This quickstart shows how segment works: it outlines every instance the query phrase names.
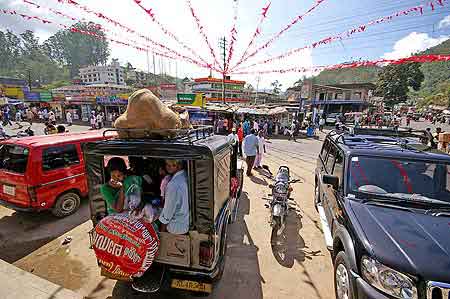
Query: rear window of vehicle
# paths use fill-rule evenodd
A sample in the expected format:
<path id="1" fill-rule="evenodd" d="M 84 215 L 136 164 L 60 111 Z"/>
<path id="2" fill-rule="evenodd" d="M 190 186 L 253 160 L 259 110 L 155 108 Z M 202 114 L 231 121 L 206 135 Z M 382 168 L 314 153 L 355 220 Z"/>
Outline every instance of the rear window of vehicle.
<path id="1" fill-rule="evenodd" d="M 60 146 L 47 148 L 43 150 L 42 165 L 43 170 L 46 171 L 63 168 L 80 163 L 78 152 L 74 144 L 64 145 Z"/>
<path id="2" fill-rule="evenodd" d="M 28 160 L 29 152 L 28 148 L 21 146 L 9 144 L 5 144 L 0 146 L 0 169 L 12 172 L 21 174 L 25 173 L 27 165 Z"/>

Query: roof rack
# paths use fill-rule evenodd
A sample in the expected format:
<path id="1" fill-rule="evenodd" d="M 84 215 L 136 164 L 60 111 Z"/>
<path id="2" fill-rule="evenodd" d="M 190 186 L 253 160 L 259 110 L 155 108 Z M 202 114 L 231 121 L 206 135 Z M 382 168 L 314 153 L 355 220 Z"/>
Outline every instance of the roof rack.
<path id="1" fill-rule="evenodd" d="M 370 135 L 375 136 L 398 137 L 406 137 L 421 138 L 428 137 L 426 130 L 414 130 L 411 128 L 386 129 L 374 128 L 367 128 L 355 127 L 341 126 L 342 129 L 335 131 L 338 133 L 346 133 L 352 135 Z"/>
<path id="2" fill-rule="evenodd" d="M 177 141 L 183 141 L 188 142 L 192 144 L 193 142 L 201 139 L 205 139 L 210 136 L 214 135 L 214 129 L 212 126 L 200 125 L 189 129 L 135 129 L 137 128 L 129 129 L 122 129 L 120 128 L 108 129 L 103 132 L 103 137 L 105 137 L 108 132 L 126 133 L 124 134 L 128 136 L 126 139 L 134 140 L 139 139 L 139 140 L 146 139 L 154 140 Z M 132 137 L 134 136 L 140 136 L 138 137 Z"/>

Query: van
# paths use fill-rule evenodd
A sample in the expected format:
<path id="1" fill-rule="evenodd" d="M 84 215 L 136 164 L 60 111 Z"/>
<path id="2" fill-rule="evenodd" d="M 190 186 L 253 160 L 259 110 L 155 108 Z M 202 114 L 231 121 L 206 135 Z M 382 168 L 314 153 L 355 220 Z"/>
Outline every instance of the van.
<path id="1" fill-rule="evenodd" d="M 19 211 L 34 212 L 49 210 L 57 217 L 64 217 L 72 214 L 79 208 L 81 199 L 87 196 L 88 192 L 84 161 L 81 147 L 82 143 L 102 140 L 106 139 L 101 131 L 91 131 L 93 132 L 73 133 L 43 136 L 36 136 L 21 138 L 11 138 L 0 143 L 0 205 Z"/>

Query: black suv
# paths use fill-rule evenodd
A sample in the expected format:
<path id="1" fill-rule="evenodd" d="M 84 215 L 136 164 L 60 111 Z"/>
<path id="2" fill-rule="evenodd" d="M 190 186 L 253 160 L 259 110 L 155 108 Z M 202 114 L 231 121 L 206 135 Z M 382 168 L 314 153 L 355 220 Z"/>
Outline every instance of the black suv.
<path id="1" fill-rule="evenodd" d="M 336 298 L 360 299 L 365 298 L 407 298 L 450 299 L 450 155 L 430 149 L 425 145 L 427 136 L 425 132 L 397 131 L 366 129 L 352 129 L 343 131 L 332 131 L 326 137 L 318 159 L 315 175 L 315 202 L 321 221 L 327 246 L 332 253 Z"/>

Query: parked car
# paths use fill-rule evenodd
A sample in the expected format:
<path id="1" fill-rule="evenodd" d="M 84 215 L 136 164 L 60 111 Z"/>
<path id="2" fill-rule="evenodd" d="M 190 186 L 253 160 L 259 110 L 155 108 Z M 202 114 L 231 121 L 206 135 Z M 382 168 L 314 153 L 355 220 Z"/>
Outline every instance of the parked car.
<path id="1" fill-rule="evenodd" d="M 140 170 L 138 175 L 155 176 L 153 165 L 161 165 L 165 159 L 182 159 L 185 164 L 189 189 L 190 226 L 188 234 L 177 235 L 166 232 L 159 232 L 160 242 L 158 254 L 154 262 L 141 278 L 133 278 L 132 285 L 136 291 L 156 292 L 161 288 L 174 288 L 203 294 L 212 292 L 213 284 L 221 279 L 224 269 L 227 244 L 227 234 L 228 224 L 235 221 L 239 205 L 239 199 L 243 184 L 243 165 L 225 136 L 214 135 L 212 127 L 204 126 L 185 132 L 176 129 L 177 137 L 166 139 L 115 139 L 86 143 L 83 148 L 89 180 L 89 196 L 92 219 L 94 226 L 108 214 L 105 201 L 100 192 L 100 187 L 109 180 L 106 176 L 106 157 L 118 156 L 122 158 L 139 160 Z M 148 131 L 148 136 L 152 135 L 152 131 Z M 102 271 L 102 275 L 109 275 Z"/>
<path id="2" fill-rule="evenodd" d="M 92 132 L 63 134 L 44 136 L 37 136 L 6 139 L 0 143 L 0 205 L 19 211 L 39 211 L 50 210 L 56 217 L 64 217 L 74 213 L 79 208 L 81 199 L 87 196 L 87 183 L 83 156 L 81 150 L 81 143 L 89 141 L 101 140 L 105 138 L 99 131 Z"/>
<path id="3" fill-rule="evenodd" d="M 450 203 L 450 155 L 432 150 L 417 140 L 427 138 L 424 132 L 365 129 L 356 129 L 352 131 L 332 131 L 327 135 L 317 162 L 315 177 L 315 204 L 320 216 L 326 244 L 330 251 L 334 265 L 334 278 L 336 298 L 340 299 L 347 298 L 359 299 L 364 298 L 390 299 L 395 298 L 422 298 L 427 299 L 448 298 L 450 290 L 450 235 L 449 231 Z"/>
<path id="4" fill-rule="evenodd" d="M 326 118 L 326 125 L 335 125 L 337 121 L 338 117 L 341 117 L 341 114 L 339 113 L 333 113 L 329 114 Z"/>

